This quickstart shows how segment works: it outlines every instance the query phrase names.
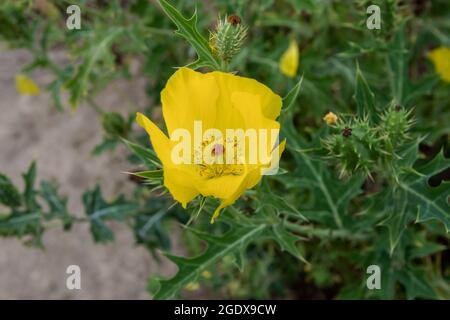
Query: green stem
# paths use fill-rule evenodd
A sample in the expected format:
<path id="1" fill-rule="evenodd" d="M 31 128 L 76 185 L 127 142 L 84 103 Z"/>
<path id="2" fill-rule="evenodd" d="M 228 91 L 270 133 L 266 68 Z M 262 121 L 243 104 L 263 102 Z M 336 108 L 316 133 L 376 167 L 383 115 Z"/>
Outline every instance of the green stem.
<path id="1" fill-rule="evenodd" d="M 314 226 L 310 225 L 301 225 L 294 223 L 286 221 L 285 226 L 292 231 L 301 233 L 307 235 L 311 237 L 326 238 L 334 239 L 357 240 L 362 241 L 367 239 L 370 236 L 367 234 L 357 233 L 353 233 L 349 231 L 341 229 L 340 230 L 326 229 L 320 229 Z"/>

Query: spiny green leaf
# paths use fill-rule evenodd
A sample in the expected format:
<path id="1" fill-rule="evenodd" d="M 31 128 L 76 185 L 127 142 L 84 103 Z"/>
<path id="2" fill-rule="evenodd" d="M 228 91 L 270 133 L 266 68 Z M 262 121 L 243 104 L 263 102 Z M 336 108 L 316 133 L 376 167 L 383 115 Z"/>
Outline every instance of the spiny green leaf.
<path id="1" fill-rule="evenodd" d="M 286 199 L 275 194 L 269 189 L 265 188 L 263 192 L 261 193 L 260 197 L 262 201 L 261 202 L 260 206 L 257 211 L 263 210 L 265 207 L 269 206 L 273 208 L 277 213 L 283 212 L 295 216 L 299 219 L 306 221 L 308 220 L 295 206 L 289 203 Z"/>
<path id="2" fill-rule="evenodd" d="M 27 172 L 23 175 L 25 182 L 25 190 L 21 197 L 24 201 L 23 205 L 13 207 L 11 213 L 0 221 L 0 235 L 7 236 L 15 236 L 20 238 L 26 236 L 26 243 L 32 245 L 42 247 L 42 242 L 41 238 L 45 227 L 45 222 L 50 220 L 59 219 L 63 222 L 65 229 L 69 228 L 72 221 L 72 218 L 67 211 L 66 204 L 66 199 L 59 196 L 56 187 L 45 181 L 41 181 L 40 189 L 35 189 L 36 171 L 36 165 L 33 161 Z M 48 204 L 42 206 L 38 203 Z M 44 200 L 40 203 L 38 200 Z"/>
<path id="3" fill-rule="evenodd" d="M 405 27 L 404 22 L 398 29 L 392 41 L 389 45 L 388 61 L 390 70 L 390 74 L 389 78 L 391 82 L 391 91 L 396 103 L 400 105 L 404 105 L 405 93 L 408 88 L 408 70 L 407 66 L 408 58 L 408 52 L 406 48 L 405 39 Z"/>
<path id="4" fill-rule="evenodd" d="M 209 47 L 208 41 L 197 31 L 197 12 L 194 12 L 191 18 L 187 19 L 174 7 L 165 0 L 158 0 L 166 15 L 174 22 L 178 29 L 175 33 L 189 42 L 189 44 L 196 50 L 199 59 L 187 66 L 193 69 L 195 69 L 202 67 L 207 67 L 213 70 L 220 70 L 220 65 L 217 60 L 213 55 Z"/>
<path id="5" fill-rule="evenodd" d="M 293 255 L 293 256 L 306 263 L 307 262 L 299 250 L 296 244 L 299 240 L 304 240 L 304 238 L 298 236 L 293 234 L 286 230 L 282 223 L 278 223 L 280 224 L 275 224 L 272 228 L 274 238 L 280 246 L 282 250 L 286 251 Z"/>
<path id="6" fill-rule="evenodd" d="M 131 174 L 149 181 L 161 181 L 163 178 L 163 170 L 147 170 L 149 171 L 133 172 L 129 174 Z"/>
<path id="7" fill-rule="evenodd" d="M 264 224 L 255 226 L 243 225 L 233 225 L 228 232 L 221 237 L 204 236 L 204 234 L 196 232 L 202 239 L 206 238 L 207 248 L 201 255 L 191 258 L 176 257 L 171 255 L 167 255 L 170 260 L 177 264 L 179 270 L 175 276 L 169 280 L 164 280 L 160 281 L 160 288 L 154 296 L 154 299 L 168 299 L 172 297 L 189 283 L 196 280 L 199 274 L 211 267 L 222 258 L 228 255 L 236 252 L 247 245 L 251 241 L 257 238 L 268 226 Z"/>
<path id="8" fill-rule="evenodd" d="M 21 197 L 19 192 L 15 186 L 12 183 L 8 177 L 0 173 L 0 203 L 1 203 L 9 207 L 16 207 L 20 205 L 21 203 Z"/>
<path id="9" fill-rule="evenodd" d="M 24 200 L 27 211 L 34 211 L 39 209 L 40 207 L 36 200 L 36 191 L 34 187 L 35 182 L 36 178 L 36 163 L 37 162 L 33 161 L 30 166 L 27 172 L 26 173 L 22 175 L 25 183 L 25 189 L 23 195 Z"/>
<path id="10" fill-rule="evenodd" d="M 377 112 L 375 104 L 374 94 L 370 89 L 368 84 L 361 71 L 358 63 L 357 62 L 356 75 L 356 84 L 354 98 L 356 102 L 357 108 L 357 114 L 360 119 L 367 117 L 372 120 L 377 120 Z"/>
<path id="11" fill-rule="evenodd" d="M 163 218 L 167 216 L 168 210 L 167 208 L 163 208 L 158 211 L 145 214 L 141 214 L 135 217 L 133 227 L 135 231 L 135 236 L 138 243 L 142 243 L 151 250 L 154 250 L 155 248 L 170 249 L 170 239 L 167 234 L 163 231 L 162 226 L 162 222 Z"/>
<path id="12" fill-rule="evenodd" d="M 428 183 L 429 179 L 434 175 L 450 167 L 450 160 L 445 158 L 443 152 L 441 152 L 431 161 L 420 168 L 416 170 L 423 175 L 413 178 L 411 173 L 408 178 L 400 182 L 400 187 L 407 193 L 409 206 L 414 207 L 418 222 L 432 219 L 436 219 L 442 222 L 449 233 L 450 229 L 450 205 L 448 200 L 450 196 L 450 182 L 446 181 L 442 181 L 440 185 L 436 187 L 431 187 Z"/>
<path id="13" fill-rule="evenodd" d="M 87 60 L 82 63 L 74 75 L 65 85 L 66 88 L 70 90 L 70 95 L 69 100 L 72 110 L 76 110 L 82 98 L 86 96 L 88 92 L 88 84 L 89 76 L 95 64 L 107 51 L 112 42 L 123 32 L 123 28 L 115 28 L 107 32 L 101 33 L 103 38 L 99 39 L 95 46 L 93 46 Z"/>
<path id="14" fill-rule="evenodd" d="M 405 171 L 407 173 L 402 175 L 401 174 L 398 189 L 389 189 L 379 193 L 374 200 L 375 205 L 371 212 L 381 211 L 387 213 L 387 218 L 381 223 L 389 229 L 390 254 L 392 254 L 398 243 L 407 225 L 415 220 L 419 222 L 435 219 L 443 223 L 447 231 L 450 230 L 450 205 L 447 200 L 450 196 L 450 182 L 444 181 L 437 187 L 431 187 L 428 182 L 431 177 L 444 170 L 450 166 L 450 160 L 445 158 L 442 152 L 433 159 L 415 170 Z"/>
<path id="15" fill-rule="evenodd" d="M 391 199 L 391 205 L 386 206 L 389 216 L 386 220 L 381 223 L 381 225 L 385 225 L 389 231 L 389 249 L 391 256 L 400 239 L 402 234 L 406 228 L 408 223 L 413 219 L 409 210 L 407 202 L 408 198 L 405 192 L 395 192 L 391 195 L 388 193 L 382 193 L 378 199 L 381 201 L 381 199 Z"/>
<path id="16" fill-rule="evenodd" d="M 405 288 L 406 294 L 406 298 L 410 300 L 419 298 L 432 299 L 436 299 L 437 296 L 433 289 L 428 282 L 423 271 L 418 269 L 409 268 L 397 272 L 397 276 L 399 281 Z"/>
<path id="17" fill-rule="evenodd" d="M 20 237 L 26 234 L 33 233 L 41 228 L 40 222 L 41 216 L 39 212 L 34 212 L 36 213 L 32 213 L 24 215 L 15 215 L 8 218 L 0 221 L 0 235 L 5 236 L 14 235 Z"/>
<path id="18" fill-rule="evenodd" d="M 72 218 L 68 212 L 67 207 L 67 198 L 63 198 L 58 195 L 56 187 L 48 182 L 42 181 L 41 183 L 40 194 L 44 199 L 47 203 L 49 208 L 49 212 L 45 216 L 47 220 L 58 218 L 63 222 L 64 229 L 66 230 L 70 229 L 72 222 Z"/>
<path id="19" fill-rule="evenodd" d="M 303 79 L 303 75 L 294 87 L 293 87 L 283 99 L 283 113 L 284 113 L 291 109 L 292 107 L 295 103 L 299 94 L 302 85 Z"/>
<path id="20" fill-rule="evenodd" d="M 145 164 L 152 167 L 159 167 L 161 168 L 162 166 L 158 158 L 153 150 L 146 148 L 125 139 L 122 139 L 122 140 L 132 152 L 140 158 L 144 163 Z"/>
<path id="21" fill-rule="evenodd" d="M 114 238 L 113 234 L 109 227 L 105 224 L 105 220 L 125 220 L 130 214 L 135 213 L 137 209 L 137 205 L 126 201 L 122 196 L 109 203 L 104 200 L 99 186 L 95 186 L 97 187 L 92 191 L 85 192 L 82 197 L 86 215 L 89 217 L 91 225 L 91 232 L 96 242 L 105 242 L 113 240 Z"/>

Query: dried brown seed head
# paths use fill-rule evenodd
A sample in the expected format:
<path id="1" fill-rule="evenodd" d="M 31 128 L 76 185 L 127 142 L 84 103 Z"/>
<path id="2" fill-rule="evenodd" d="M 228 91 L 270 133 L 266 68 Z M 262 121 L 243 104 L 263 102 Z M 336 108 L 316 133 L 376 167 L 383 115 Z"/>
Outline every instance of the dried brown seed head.
<path id="1" fill-rule="evenodd" d="M 234 26 L 239 25 L 241 22 L 241 18 L 239 16 L 235 15 L 231 15 L 229 16 L 228 17 L 228 22 Z"/>
<path id="2" fill-rule="evenodd" d="M 350 137 L 352 134 L 352 129 L 348 127 L 345 127 L 342 131 L 342 135 L 345 137 Z"/>

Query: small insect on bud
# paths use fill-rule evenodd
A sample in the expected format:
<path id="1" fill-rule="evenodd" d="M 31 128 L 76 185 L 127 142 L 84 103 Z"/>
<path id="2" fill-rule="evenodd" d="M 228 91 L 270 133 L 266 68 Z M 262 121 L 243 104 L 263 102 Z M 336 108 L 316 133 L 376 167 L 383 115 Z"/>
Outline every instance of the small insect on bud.
<path id="1" fill-rule="evenodd" d="M 342 131 L 342 135 L 345 137 L 350 137 L 352 134 L 352 129 L 348 127 L 345 127 Z"/>
<path id="2" fill-rule="evenodd" d="M 241 22 L 241 18 L 237 15 L 229 15 L 227 21 L 228 19 L 228 22 L 234 26 L 239 25 Z"/>
<path id="3" fill-rule="evenodd" d="M 328 125 L 332 125 L 336 124 L 338 118 L 337 115 L 332 112 L 328 112 L 323 118 L 323 119 L 327 124 Z"/>

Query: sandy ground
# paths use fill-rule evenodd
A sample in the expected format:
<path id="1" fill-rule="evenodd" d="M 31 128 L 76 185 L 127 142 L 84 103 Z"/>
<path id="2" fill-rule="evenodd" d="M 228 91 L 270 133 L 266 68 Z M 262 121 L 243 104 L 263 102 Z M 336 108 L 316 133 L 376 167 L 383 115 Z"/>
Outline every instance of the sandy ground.
<path id="1" fill-rule="evenodd" d="M 74 115 L 68 111 L 59 113 L 51 104 L 49 95 L 45 92 L 37 97 L 23 97 L 16 92 L 14 78 L 22 66 L 30 61 L 29 53 L 22 51 L 10 51 L 0 48 L 0 172 L 6 173 L 15 183 L 22 187 L 21 173 L 25 171 L 33 159 L 37 160 L 39 179 L 58 181 L 61 193 L 69 197 L 69 211 L 83 216 L 83 209 L 80 198 L 83 191 L 100 183 L 107 199 L 121 192 L 130 192 L 132 186 L 122 173 L 130 168 L 118 152 L 105 154 L 99 157 L 92 157 L 90 153 L 93 147 L 101 141 L 102 133 L 97 115 L 91 108 L 82 105 Z M 94 244 L 87 225 L 77 225 L 67 233 L 58 228 L 47 231 L 44 237 L 45 251 L 29 248 L 21 244 L 20 240 L 0 238 L 0 299 L 145 299 L 150 297 L 146 290 L 148 276 L 155 273 L 167 275 L 175 271 L 174 264 L 155 262 L 145 249 L 135 246 L 133 236 L 126 226 L 113 225 L 117 242 L 106 245 Z M 135 79 L 128 81 L 119 81 L 112 84 L 96 98 L 97 103 L 107 110 L 123 111 L 131 102 L 141 107 L 145 105 L 145 79 Z M 81 290 L 67 290 L 66 285 L 66 267 L 72 263 L 81 267 Z M 42 88 L 52 79 L 47 73 L 37 71 L 31 76 Z"/>

